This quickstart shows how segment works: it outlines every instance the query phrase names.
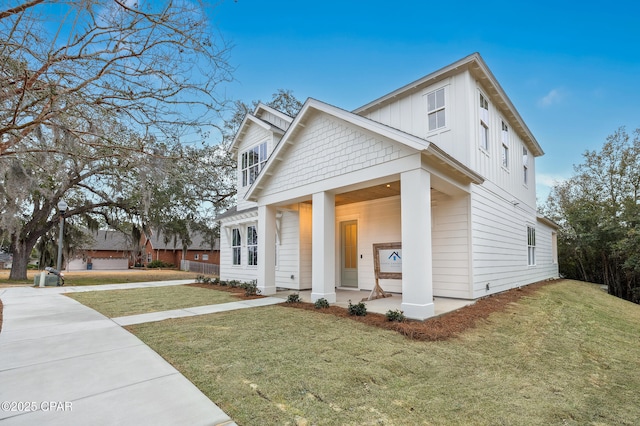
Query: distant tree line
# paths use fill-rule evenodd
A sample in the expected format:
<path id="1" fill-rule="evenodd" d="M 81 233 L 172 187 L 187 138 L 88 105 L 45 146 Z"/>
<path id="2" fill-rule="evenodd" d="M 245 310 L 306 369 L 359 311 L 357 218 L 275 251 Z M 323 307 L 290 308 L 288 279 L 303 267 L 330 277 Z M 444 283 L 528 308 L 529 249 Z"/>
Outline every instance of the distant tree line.
<path id="1" fill-rule="evenodd" d="M 640 304 L 640 128 L 630 134 L 624 128 L 620 128 L 609 136 L 599 151 L 586 151 L 583 155 L 583 162 L 574 167 L 574 175 L 569 179 L 555 185 L 542 212 L 560 225 L 558 244 L 560 271 L 565 277 L 607 285 L 610 294 Z"/>

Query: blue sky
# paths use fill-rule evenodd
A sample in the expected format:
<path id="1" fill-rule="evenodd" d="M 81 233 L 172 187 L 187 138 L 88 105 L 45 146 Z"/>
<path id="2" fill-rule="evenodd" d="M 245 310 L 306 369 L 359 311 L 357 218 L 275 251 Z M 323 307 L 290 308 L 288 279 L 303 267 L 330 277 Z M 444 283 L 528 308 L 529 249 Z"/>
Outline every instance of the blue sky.
<path id="1" fill-rule="evenodd" d="M 570 176 L 585 149 L 599 149 L 606 137 L 622 125 L 631 131 L 640 125 L 640 1 L 593 2 L 560 0 L 529 2 L 500 1 L 448 2 L 424 1 L 288 1 L 226 0 L 214 8 L 213 22 L 234 46 L 230 57 L 237 81 L 226 87 L 227 97 L 248 102 L 256 99 L 267 100 L 279 89 L 290 89 L 301 100 L 311 97 L 351 110 L 474 52 L 480 53 L 544 149 L 545 155 L 537 160 L 538 199 L 543 202 L 552 182 Z"/>

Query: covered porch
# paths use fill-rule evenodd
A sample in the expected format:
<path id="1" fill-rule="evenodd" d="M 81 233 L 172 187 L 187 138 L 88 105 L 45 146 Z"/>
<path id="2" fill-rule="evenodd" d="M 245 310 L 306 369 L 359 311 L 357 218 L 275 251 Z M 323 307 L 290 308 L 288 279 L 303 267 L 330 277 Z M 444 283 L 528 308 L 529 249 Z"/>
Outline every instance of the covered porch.
<path id="1" fill-rule="evenodd" d="M 385 314 L 390 310 L 402 310 L 402 294 L 397 293 L 393 293 L 391 297 L 364 301 L 367 308 L 367 312 Z M 440 297 L 433 297 L 434 312 L 434 316 L 439 316 L 459 309 L 465 306 L 475 303 L 475 300 L 460 299 Z M 350 300 L 354 304 L 369 296 L 370 291 L 364 290 L 356 290 L 336 289 L 336 302 L 331 304 L 340 307 L 347 308 Z M 298 294 L 303 302 L 313 303 L 311 295 L 312 290 L 304 290 L 300 291 L 279 289 L 273 297 L 277 297 L 286 300 L 290 294 Z"/>

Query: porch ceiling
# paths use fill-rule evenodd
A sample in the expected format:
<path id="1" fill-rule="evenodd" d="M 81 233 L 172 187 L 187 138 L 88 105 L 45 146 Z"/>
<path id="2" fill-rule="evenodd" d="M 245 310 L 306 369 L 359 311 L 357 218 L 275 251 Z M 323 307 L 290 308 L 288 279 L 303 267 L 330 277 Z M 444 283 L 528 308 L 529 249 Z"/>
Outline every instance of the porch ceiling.
<path id="1" fill-rule="evenodd" d="M 400 181 L 393 181 L 391 182 L 337 194 L 335 196 L 335 205 L 337 206 L 361 202 L 384 198 L 400 195 Z M 312 200 L 307 200 L 303 202 L 307 204 L 312 204 Z"/>

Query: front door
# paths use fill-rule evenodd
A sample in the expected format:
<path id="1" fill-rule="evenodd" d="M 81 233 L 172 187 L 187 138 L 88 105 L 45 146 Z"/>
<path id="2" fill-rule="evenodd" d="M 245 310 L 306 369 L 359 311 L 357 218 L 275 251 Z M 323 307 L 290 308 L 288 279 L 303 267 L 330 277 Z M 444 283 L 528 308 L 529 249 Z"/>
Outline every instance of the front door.
<path id="1" fill-rule="evenodd" d="M 354 220 L 350 221 L 341 222 L 340 230 L 341 234 L 341 286 L 358 288 L 358 259 L 357 236 L 357 221 Z"/>

